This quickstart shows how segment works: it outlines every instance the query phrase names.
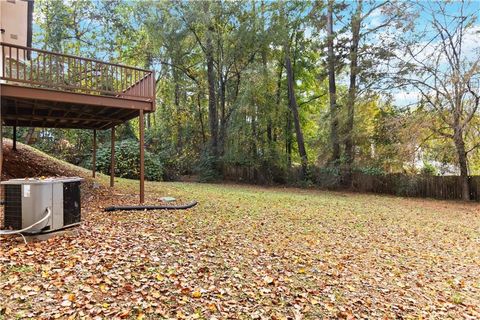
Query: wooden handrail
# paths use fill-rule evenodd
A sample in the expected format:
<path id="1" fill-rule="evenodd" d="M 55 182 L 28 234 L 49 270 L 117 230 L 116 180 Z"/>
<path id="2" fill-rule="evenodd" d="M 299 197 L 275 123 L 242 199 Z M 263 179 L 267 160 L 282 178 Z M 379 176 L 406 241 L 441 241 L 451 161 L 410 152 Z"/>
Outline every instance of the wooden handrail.
<path id="1" fill-rule="evenodd" d="M 97 95 L 103 95 L 145 100 L 155 102 L 155 81 L 152 71 L 88 58 L 77 57 L 73 55 L 63 54 L 6 43 L 0 42 L 2 66 L 0 73 L 0 78 L 7 81 L 30 86 Z"/>
<path id="2" fill-rule="evenodd" d="M 126 68 L 140 71 L 149 72 L 153 72 L 150 70 L 144 69 L 136 67 L 134 67 L 122 64 L 112 63 L 106 62 L 99 60 L 91 58 L 87 58 L 73 55 L 69 54 L 65 54 L 54 52 L 48 51 L 41 49 L 32 48 L 24 46 L 8 43 L 4 42 L 0 42 L 0 46 L 4 45 L 10 47 L 32 51 L 59 56 L 62 56 L 72 58 L 85 60 L 103 64 Z"/>

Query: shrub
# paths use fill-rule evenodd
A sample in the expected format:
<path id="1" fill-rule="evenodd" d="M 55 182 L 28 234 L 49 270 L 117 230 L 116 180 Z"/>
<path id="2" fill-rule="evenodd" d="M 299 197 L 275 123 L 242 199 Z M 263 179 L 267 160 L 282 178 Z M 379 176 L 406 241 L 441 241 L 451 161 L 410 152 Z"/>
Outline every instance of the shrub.
<path id="1" fill-rule="evenodd" d="M 139 167 L 140 161 L 138 141 L 130 139 L 124 140 L 118 142 L 115 147 L 115 175 L 119 177 L 135 179 L 139 179 Z M 163 166 L 161 160 L 148 151 L 146 149 L 145 154 L 145 179 L 153 181 L 158 181 L 162 180 L 163 172 Z M 110 173 L 110 147 L 103 147 L 98 150 L 96 164 L 98 170 L 106 174 Z"/>
<path id="2" fill-rule="evenodd" d="M 217 180 L 221 177 L 220 175 L 220 171 L 218 168 L 219 163 L 214 155 L 207 148 L 202 154 L 199 160 L 195 169 L 199 176 L 199 182 L 209 182 Z"/>
<path id="3" fill-rule="evenodd" d="M 438 171 L 435 167 L 435 166 L 427 162 L 425 162 L 423 163 L 423 167 L 421 170 L 421 174 L 426 175 L 432 176 L 437 175 L 438 175 Z"/>
<path id="4" fill-rule="evenodd" d="M 341 173 L 339 167 L 330 166 L 332 167 L 313 167 L 310 169 L 312 173 L 313 181 L 314 184 L 322 188 L 335 189 L 339 187 L 341 182 Z"/>
<path id="5" fill-rule="evenodd" d="M 359 172 L 368 175 L 372 175 L 377 176 L 386 174 L 382 168 L 374 167 L 361 167 L 356 170 Z"/>

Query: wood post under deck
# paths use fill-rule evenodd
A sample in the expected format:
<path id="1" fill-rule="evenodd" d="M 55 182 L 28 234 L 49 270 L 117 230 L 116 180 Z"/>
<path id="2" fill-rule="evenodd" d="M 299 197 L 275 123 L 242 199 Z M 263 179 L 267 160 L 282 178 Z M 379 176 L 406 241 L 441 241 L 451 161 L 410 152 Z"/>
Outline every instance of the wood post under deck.
<path id="1" fill-rule="evenodd" d="M 12 137 L 13 143 L 12 150 L 16 151 L 17 149 L 17 127 L 15 126 L 13 126 L 13 130 Z"/>
<path id="2" fill-rule="evenodd" d="M 110 187 L 114 187 L 114 179 L 115 173 L 114 175 L 115 169 L 115 127 L 112 127 L 111 130 L 111 157 L 110 176 Z"/>
<path id="3" fill-rule="evenodd" d="M 3 133 L 2 135 L 3 129 L 2 119 L 1 112 L 1 107 L 2 109 L 1 102 L 0 103 L 0 181 L 2 180 L 3 168 Z M 1 193 L 0 198 L 3 199 L 3 193 Z M 0 186 L 0 190 L 2 190 L 1 188 Z"/>
<path id="4" fill-rule="evenodd" d="M 143 204 L 145 199 L 144 174 L 144 114 L 143 110 L 139 110 L 139 133 L 140 155 L 140 178 L 139 176 L 140 182 L 140 203 Z"/>
<path id="5" fill-rule="evenodd" d="M 97 142 L 96 135 L 96 129 L 94 129 L 93 132 L 93 142 L 92 167 L 92 177 L 95 178 L 96 176 L 96 151 L 97 147 L 96 142 Z"/>

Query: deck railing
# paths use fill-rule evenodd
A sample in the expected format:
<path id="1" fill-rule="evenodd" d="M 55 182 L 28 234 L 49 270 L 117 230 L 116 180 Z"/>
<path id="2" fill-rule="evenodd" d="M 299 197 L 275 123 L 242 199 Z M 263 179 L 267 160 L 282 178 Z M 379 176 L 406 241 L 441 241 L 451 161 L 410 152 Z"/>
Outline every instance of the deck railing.
<path id="1" fill-rule="evenodd" d="M 155 79 L 152 71 L 118 64 L 104 62 L 98 60 L 51 52 L 2 42 L 0 51 L 1 57 L 0 78 L 5 81 L 21 85 L 79 93 L 94 95 L 112 96 L 140 100 L 154 101 L 155 95 Z"/>

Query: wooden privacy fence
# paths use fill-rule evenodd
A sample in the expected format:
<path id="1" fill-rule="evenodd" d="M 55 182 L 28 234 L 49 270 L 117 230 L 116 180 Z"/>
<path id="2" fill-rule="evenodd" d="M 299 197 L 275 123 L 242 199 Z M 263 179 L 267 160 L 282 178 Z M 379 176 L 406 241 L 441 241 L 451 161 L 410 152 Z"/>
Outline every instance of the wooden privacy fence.
<path id="1" fill-rule="evenodd" d="M 132 99 L 152 101 L 155 95 L 155 79 L 152 71 L 71 55 L 57 53 L 6 43 L 0 43 L 0 53 L 1 59 L 0 78 L 7 81 L 35 87 L 95 95 L 115 96 Z"/>
<path id="2" fill-rule="evenodd" d="M 340 175 L 327 172 L 319 168 L 311 168 L 310 173 L 310 179 L 312 184 L 317 187 L 322 189 L 337 190 L 347 190 L 359 192 L 382 194 L 412 197 L 431 198 L 449 200 L 462 200 L 462 179 L 458 176 L 439 176 L 417 175 L 397 174 L 371 175 L 357 172 L 352 175 L 352 184 L 349 188 L 342 184 Z M 299 168 L 293 168 L 289 170 L 274 170 L 268 171 L 263 168 L 244 166 L 227 165 L 223 167 L 223 173 L 224 179 L 232 181 L 259 184 L 273 184 L 277 183 L 294 185 L 299 183 L 299 179 L 301 176 Z M 470 176 L 469 180 L 471 192 L 471 200 L 480 201 L 480 176 Z"/>
<path id="3" fill-rule="evenodd" d="M 361 192 L 369 192 L 381 194 L 387 194 L 411 197 L 433 198 L 437 199 L 454 200 L 462 200 L 462 180 L 460 176 L 438 176 L 416 175 L 395 174 L 377 175 L 369 175 L 361 173 L 355 173 L 353 176 L 352 189 Z M 470 176 L 469 179 L 471 190 L 471 200 L 480 201 L 480 196 L 478 193 L 480 186 L 480 176 Z"/>

